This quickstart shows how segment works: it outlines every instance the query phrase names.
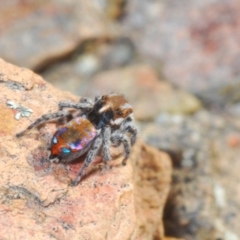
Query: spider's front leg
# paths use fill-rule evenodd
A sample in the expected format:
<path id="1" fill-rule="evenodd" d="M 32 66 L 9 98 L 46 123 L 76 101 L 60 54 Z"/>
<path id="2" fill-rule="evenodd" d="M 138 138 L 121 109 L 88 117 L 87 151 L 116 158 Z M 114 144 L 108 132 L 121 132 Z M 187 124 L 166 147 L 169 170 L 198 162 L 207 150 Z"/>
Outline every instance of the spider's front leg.
<path id="1" fill-rule="evenodd" d="M 113 145 L 118 146 L 122 143 L 123 143 L 124 151 L 124 156 L 125 154 L 123 161 L 122 160 L 122 165 L 126 165 L 126 163 L 129 157 L 131 150 L 131 146 L 129 138 L 124 134 L 121 132 L 117 131 L 113 133 L 111 137 L 111 141 Z"/>
<path id="2" fill-rule="evenodd" d="M 137 129 L 133 123 L 133 121 L 132 117 L 130 117 L 123 121 L 120 127 L 120 129 L 116 130 L 111 136 L 111 143 L 116 146 L 118 146 L 122 143 L 124 148 L 124 152 L 125 156 L 122 162 L 122 165 L 126 165 L 127 160 L 129 157 L 131 150 L 131 146 L 133 146 L 135 144 L 137 136 Z"/>
<path id="3" fill-rule="evenodd" d="M 104 163 L 107 164 L 107 162 L 111 160 L 110 148 L 111 142 L 110 143 L 111 135 L 111 130 L 110 126 L 105 126 L 103 129 L 102 133 L 103 139 L 103 149 L 102 147 L 103 157 Z"/>
<path id="4" fill-rule="evenodd" d="M 30 125 L 24 130 L 16 134 L 16 137 L 20 137 L 24 135 L 26 132 L 39 125 L 45 122 L 55 118 L 60 118 L 67 117 L 71 116 L 71 113 L 63 111 L 59 111 L 55 113 L 52 113 L 46 114 L 39 118 Z"/>
<path id="5" fill-rule="evenodd" d="M 85 98 L 81 98 L 79 102 L 79 103 L 64 102 L 60 102 L 59 105 L 59 109 L 61 110 L 65 108 L 74 108 L 80 110 L 84 111 L 82 112 L 87 112 L 91 110 L 93 106 L 93 103 L 91 99 Z"/>
<path id="6" fill-rule="evenodd" d="M 138 133 L 137 129 L 134 124 L 132 119 L 130 119 L 130 120 L 124 123 L 123 128 L 124 128 L 123 132 L 125 133 L 129 133 L 130 134 L 129 138 L 130 136 L 131 145 L 132 147 L 135 143 L 137 138 L 137 131 Z"/>
<path id="7" fill-rule="evenodd" d="M 82 178 L 85 174 L 86 170 L 91 164 L 94 160 L 94 159 L 98 153 L 102 145 L 103 140 L 101 135 L 99 135 L 95 140 L 92 146 L 88 152 L 88 153 L 84 161 L 84 163 L 78 174 L 78 175 L 74 181 L 72 181 L 71 185 L 74 186 L 75 186 L 80 182 Z"/>

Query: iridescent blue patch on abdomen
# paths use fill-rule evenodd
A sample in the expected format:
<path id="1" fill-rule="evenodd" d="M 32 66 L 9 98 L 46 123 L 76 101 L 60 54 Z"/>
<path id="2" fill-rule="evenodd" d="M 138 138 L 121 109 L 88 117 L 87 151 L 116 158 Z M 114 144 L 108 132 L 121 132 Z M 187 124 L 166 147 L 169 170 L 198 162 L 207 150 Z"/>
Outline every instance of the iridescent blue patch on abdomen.
<path id="1" fill-rule="evenodd" d="M 52 140 L 53 144 L 57 144 L 58 143 L 58 139 L 54 136 Z"/>

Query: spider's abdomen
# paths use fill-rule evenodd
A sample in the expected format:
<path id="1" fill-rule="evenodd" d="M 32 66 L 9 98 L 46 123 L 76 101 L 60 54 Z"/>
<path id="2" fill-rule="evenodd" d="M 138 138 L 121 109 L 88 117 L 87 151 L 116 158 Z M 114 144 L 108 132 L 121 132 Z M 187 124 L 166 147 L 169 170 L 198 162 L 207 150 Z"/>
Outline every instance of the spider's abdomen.
<path id="1" fill-rule="evenodd" d="M 65 125 L 57 130 L 53 136 L 51 143 L 51 154 L 50 158 L 58 157 L 63 159 L 74 153 L 81 151 L 84 153 L 87 148 L 88 145 L 93 141 L 97 134 L 97 131 L 94 126 L 88 119 L 81 117 L 76 117 Z"/>

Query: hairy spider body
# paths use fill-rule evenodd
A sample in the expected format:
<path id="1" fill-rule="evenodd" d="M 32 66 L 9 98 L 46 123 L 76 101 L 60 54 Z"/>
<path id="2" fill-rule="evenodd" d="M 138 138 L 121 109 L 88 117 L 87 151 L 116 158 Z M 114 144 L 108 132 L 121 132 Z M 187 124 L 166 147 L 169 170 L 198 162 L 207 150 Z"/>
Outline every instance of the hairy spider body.
<path id="1" fill-rule="evenodd" d="M 72 116 L 70 112 L 64 110 L 64 108 L 72 108 L 81 110 L 78 115 L 56 131 L 52 138 L 50 148 L 51 153 L 49 159 L 52 161 L 56 160 L 60 162 L 68 163 L 74 160 L 88 151 L 88 152 L 83 165 L 76 178 L 72 183 L 73 186 L 77 185 L 81 180 L 84 175 L 87 168 L 93 161 L 96 155 L 100 152 L 102 153 L 103 161 L 106 163 L 111 160 L 110 150 L 110 146 L 118 146 L 123 143 L 124 151 L 124 159 L 122 164 L 125 165 L 131 151 L 131 146 L 136 142 L 137 130 L 133 122 L 133 111 L 132 107 L 122 94 L 110 94 L 96 97 L 94 102 L 86 98 L 82 98 L 79 103 L 59 102 L 59 112 L 53 113 L 45 114 L 34 122 L 25 130 L 17 134 L 17 138 L 21 136 L 27 131 L 42 123 L 54 118 L 63 118 Z"/>

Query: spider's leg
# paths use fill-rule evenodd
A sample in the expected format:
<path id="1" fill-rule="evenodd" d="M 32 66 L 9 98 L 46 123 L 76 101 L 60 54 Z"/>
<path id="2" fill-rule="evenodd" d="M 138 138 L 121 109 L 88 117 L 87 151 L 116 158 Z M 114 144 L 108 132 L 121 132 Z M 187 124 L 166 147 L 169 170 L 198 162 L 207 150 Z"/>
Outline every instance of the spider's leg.
<path id="1" fill-rule="evenodd" d="M 125 154 L 124 158 L 122 162 L 122 165 L 126 165 L 127 160 L 129 157 L 131 150 L 131 146 L 129 138 L 127 136 L 120 132 L 117 132 L 113 133 L 111 137 L 111 141 L 115 146 L 119 146 L 122 142 L 123 143 L 124 149 L 124 154 Z"/>
<path id="2" fill-rule="evenodd" d="M 30 125 L 24 130 L 20 132 L 17 135 L 16 133 L 16 137 L 20 137 L 26 133 L 26 132 L 40 124 L 55 118 L 57 118 L 69 116 L 71 115 L 71 113 L 63 111 L 59 111 L 55 113 L 52 113 L 46 114 L 39 118 Z"/>
<path id="3" fill-rule="evenodd" d="M 102 145 L 102 139 L 101 134 L 100 136 L 96 138 L 91 148 L 88 152 L 88 153 L 84 161 L 84 163 L 78 174 L 78 175 L 74 181 L 72 181 L 71 185 L 74 186 L 75 186 L 80 182 L 82 178 L 85 174 L 86 170 L 93 161 Z"/>
<path id="4" fill-rule="evenodd" d="M 59 105 L 59 109 L 62 110 L 64 108 L 73 108 L 85 111 L 86 112 L 91 110 L 93 106 L 93 102 L 90 99 L 86 98 L 81 98 L 79 102 L 79 103 L 64 102 L 60 102 Z"/>
<path id="5" fill-rule="evenodd" d="M 136 127 L 135 126 L 133 122 L 133 119 L 132 118 L 128 118 L 127 120 L 122 123 L 121 130 L 122 133 L 129 133 L 130 135 L 131 145 L 134 145 L 136 141 L 137 136 L 137 132 L 138 132 Z"/>
<path id="6" fill-rule="evenodd" d="M 80 103 L 88 103 L 92 105 L 94 104 L 93 100 L 89 98 L 83 97 L 82 97 L 79 102 Z"/>
<path id="7" fill-rule="evenodd" d="M 121 135 L 121 131 L 120 133 L 118 130 L 116 132 L 115 130 L 111 136 L 110 140 L 112 145 L 116 147 L 119 147 L 122 142 L 119 136 Z"/>
<path id="8" fill-rule="evenodd" d="M 110 126 L 105 126 L 103 129 L 102 135 L 103 137 L 103 149 L 102 147 L 103 155 L 103 159 L 105 163 L 106 163 L 111 160 L 110 149 L 110 142 L 111 134 L 111 130 Z"/>

